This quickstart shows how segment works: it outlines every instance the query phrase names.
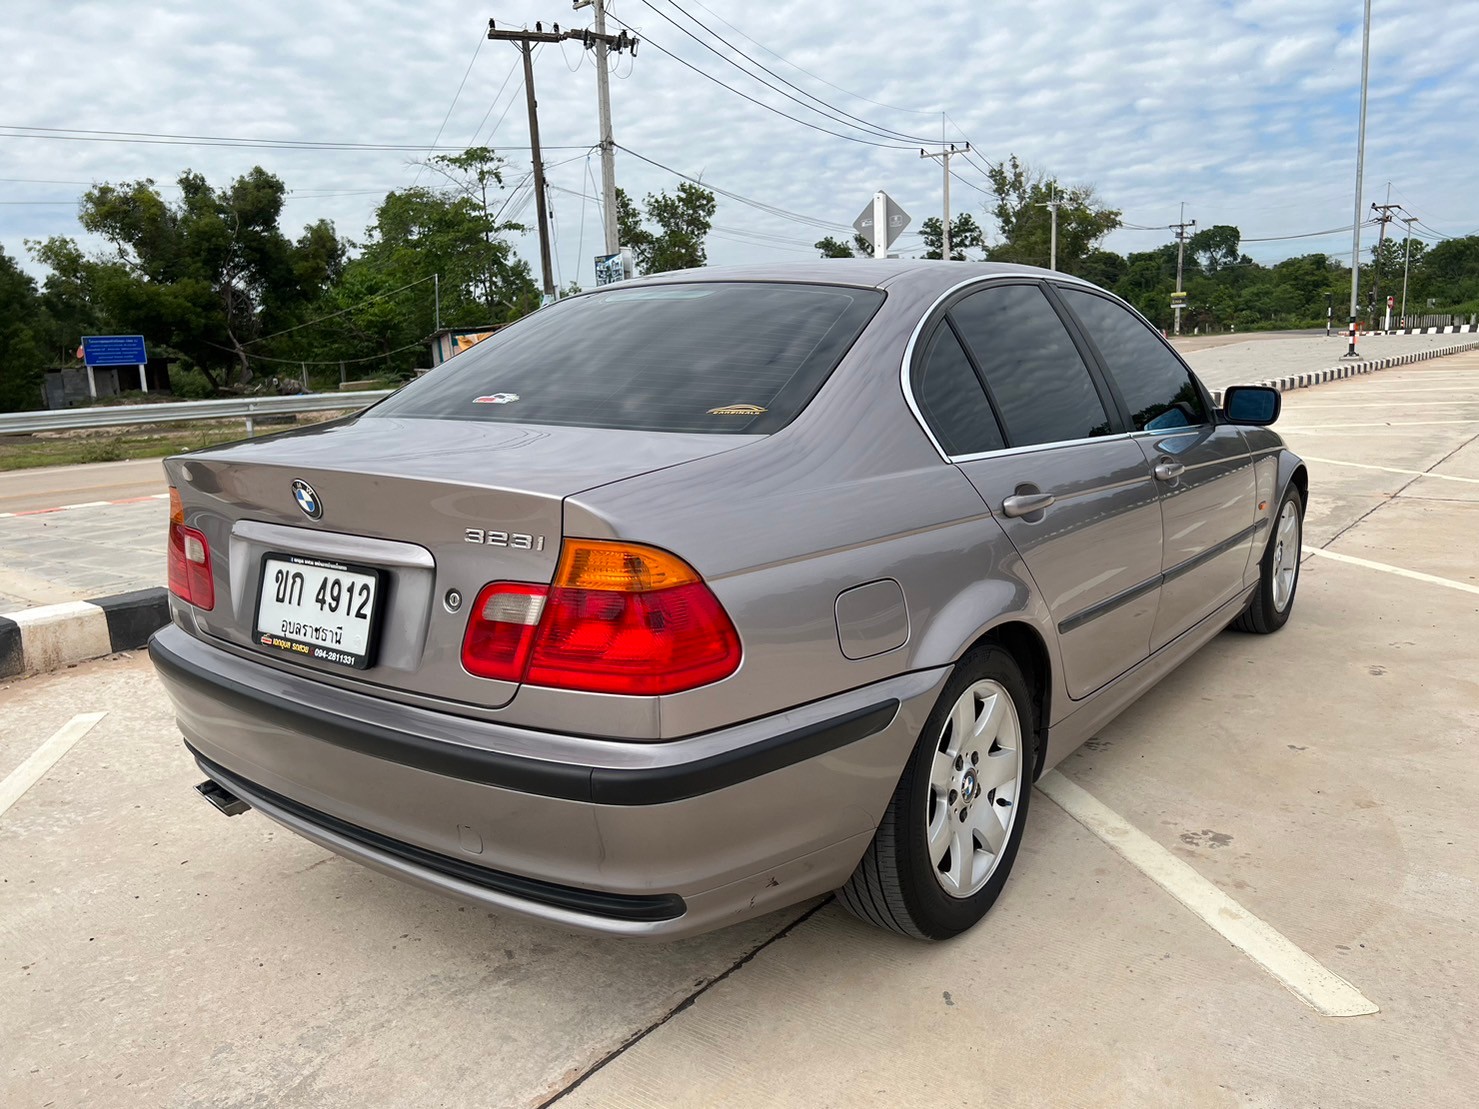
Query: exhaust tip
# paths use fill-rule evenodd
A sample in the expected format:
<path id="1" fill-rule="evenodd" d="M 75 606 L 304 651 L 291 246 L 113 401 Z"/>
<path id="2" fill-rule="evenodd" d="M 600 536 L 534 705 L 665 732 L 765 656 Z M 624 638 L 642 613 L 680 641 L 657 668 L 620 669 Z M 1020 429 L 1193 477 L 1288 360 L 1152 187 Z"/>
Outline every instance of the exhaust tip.
<path id="1" fill-rule="evenodd" d="M 239 798 L 213 780 L 208 779 L 194 787 L 208 802 L 220 812 L 229 817 L 249 811 L 251 807 L 249 803 Z"/>

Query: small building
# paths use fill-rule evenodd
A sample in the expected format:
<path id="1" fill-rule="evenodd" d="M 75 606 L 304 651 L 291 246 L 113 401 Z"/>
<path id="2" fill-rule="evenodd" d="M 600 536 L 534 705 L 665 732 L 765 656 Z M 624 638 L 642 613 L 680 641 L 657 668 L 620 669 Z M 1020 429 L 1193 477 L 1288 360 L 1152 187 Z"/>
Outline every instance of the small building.
<path id="1" fill-rule="evenodd" d="M 172 393 L 168 367 L 173 358 L 151 358 L 144 367 L 129 365 L 91 367 L 92 379 L 90 384 L 88 367 L 82 365 L 66 368 L 54 368 L 46 371 L 43 386 L 43 403 L 48 410 L 56 410 L 88 404 L 93 400 L 92 388 L 96 389 L 96 399 L 114 397 L 126 392 Z"/>
<path id="2" fill-rule="evenodd" d="M 434 368 L 500 330 L 505 324 L 496 324 L 483 326 L 451 329 L 447 328 L 436 331 L 427 340 L 432 346 L 432 364 Z"/>

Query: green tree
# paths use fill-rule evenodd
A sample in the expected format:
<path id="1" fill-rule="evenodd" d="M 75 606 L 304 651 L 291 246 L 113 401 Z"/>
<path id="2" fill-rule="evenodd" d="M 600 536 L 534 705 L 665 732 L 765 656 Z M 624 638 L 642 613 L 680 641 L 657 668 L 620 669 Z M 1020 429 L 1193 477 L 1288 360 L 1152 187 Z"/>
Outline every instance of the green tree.
<path id="1" fill-rule="evenodd" d="M 951 220 L 951 260 L 967 260 L 966 249 L 986 249 L 984 232 L 970 213 L 964 213 Z M 937 260 L 942 259 L 943 241 L 941 217 L 928 217 L 921 225 L 921 238 L 927 249 L 923 258 Z"/>
<path id="2" fill-rule="evenodd" d="M 41 406 L 41 390 L 46 359 L 39 333 L 44 330 L 42 305 L 33 279 L 21 270 L 14 260 L 0 247 L 0 411 L 27 410 Z"/>
<path id="3" fill-rule="evenodd" d="M 1211 274 L 1228 265 L 1236 264 L 1239 260 L 1240 233 L 1238 227 L 1227 225 L 1214 225 L 1197 232 L 1189 237 L 1186 244 L 1187 255 L 1202 269 Z"/>
<path id="4" fill-rule="evenodd" d="M 813 244 L 814 248 L 818 250 L 823 258 L 874 257 L 871 245 L 860 235 L 855 234 L 851 243 L 829 236 Z"/>
<path id="5" fill-rule="evenodd" d="M 179 178 L 180 200 L 167 202 L 151 180 L 93 186 L 83 197 L 78 217 L 84 229 L 105 239 L 108 250 L 86 257 L 72 240 L 55 238 L 33 246 L 36 256 L 52 268 L 45 293 L 68 322 L 97 321 L 118 329 L 142 332 L 154 346 L 171 348 L 204 373 L 216 389 L 231 380 L 243 384 L 253 377 L 251 345 L 263 336 L 291 326 L 339 273 L 344 252 L 330 223 L 312 224 L 295 244 L 278 227 L 287 190 L 281 179 L 257 167 L 220 189 L 212 187 L 201 175 L 187 170 Z"/>
<path id="6" fill-rule="evenodd" d="M 656 230 L 649 229 L 629 196 L 618 188 L 618 228 L 622 244 L 632 249 L 639 272 L 647 274 L 702 267 L 707 261 L 705 241 L 718 205 L 714 193 L 690 182 L 681 182 L 673 195 L 663 192 L 648 194 L 644 200 L 645 219 L 656 225 Z"/>
<path id="7" fill-rule="evenodd" d="M 1077 274 L 1085 258 L 1110 232 L 1121 226 L 1121 211 L 1105 207 L 1090 184 L 1063 188 L 1055 178 L 1033 170 L 1013 155 L 1004 162 L 988 166 L 988 177 L 996 203 L 989 210 L 997 224 L 1002 241 L 988 250 L 990 260 L 1044 266 L 1050 262 L 1051 214 L 1044 204 L 1058 198 L 1058 269 Z"/>

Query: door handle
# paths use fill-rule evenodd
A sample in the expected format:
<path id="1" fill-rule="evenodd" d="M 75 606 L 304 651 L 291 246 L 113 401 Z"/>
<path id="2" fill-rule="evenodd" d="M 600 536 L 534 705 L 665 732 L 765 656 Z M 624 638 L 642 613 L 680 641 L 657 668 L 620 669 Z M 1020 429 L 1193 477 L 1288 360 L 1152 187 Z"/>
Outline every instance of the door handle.
<path id="1" fill-rule="evenodd" d="M 1155 478 L 1161 481 L 1173 481 L 1185 471 L 1185 465 L 1178 462 L 1164 461 L 1156 464 L 1153 470 Z"/>
<path id="2" fill-rule="evenodd" d="M 1048 493 L 1036 493 L 1038 494 L 1016 495 L 1008 497 L 1003 501 L 1002 510 L 1007 517 L 1016 518 L 1043 511 L 1055 503 L 1055 495 Z"/>

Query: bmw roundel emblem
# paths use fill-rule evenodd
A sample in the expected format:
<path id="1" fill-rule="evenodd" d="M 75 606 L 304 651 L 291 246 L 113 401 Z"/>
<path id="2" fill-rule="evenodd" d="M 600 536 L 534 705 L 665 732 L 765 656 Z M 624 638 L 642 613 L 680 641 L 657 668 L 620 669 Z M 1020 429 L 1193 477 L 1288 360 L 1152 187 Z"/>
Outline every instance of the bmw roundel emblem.
<path id="1" fill-rule="evenodd" d="M 294 498 L 298 506 L 306 516 L 315 520 L 321 518 L 323 511 L 321 502 L 316 492 L 311 485 L 300 479 L 295 479 L 291 486 Z"/>

